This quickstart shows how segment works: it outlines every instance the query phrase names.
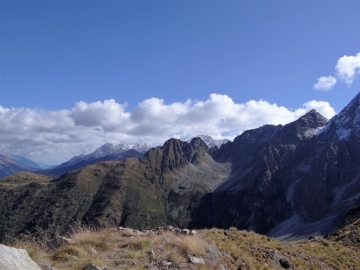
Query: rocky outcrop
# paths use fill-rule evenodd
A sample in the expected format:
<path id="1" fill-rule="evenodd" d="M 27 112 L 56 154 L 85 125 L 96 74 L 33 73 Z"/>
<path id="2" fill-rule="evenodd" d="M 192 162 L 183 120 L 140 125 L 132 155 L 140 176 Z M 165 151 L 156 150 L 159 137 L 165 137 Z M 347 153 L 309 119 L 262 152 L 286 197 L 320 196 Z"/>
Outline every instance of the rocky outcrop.
<path id="1" fill-rule="evenodd" d="M 10 247 L 0 244 L 0 269 L 5 270 L 17 270 L 21 269 L 32 270 L 41 270 L 39 266 L 30 258 L 27 252 L 23 249 L 18 249 Z"/>

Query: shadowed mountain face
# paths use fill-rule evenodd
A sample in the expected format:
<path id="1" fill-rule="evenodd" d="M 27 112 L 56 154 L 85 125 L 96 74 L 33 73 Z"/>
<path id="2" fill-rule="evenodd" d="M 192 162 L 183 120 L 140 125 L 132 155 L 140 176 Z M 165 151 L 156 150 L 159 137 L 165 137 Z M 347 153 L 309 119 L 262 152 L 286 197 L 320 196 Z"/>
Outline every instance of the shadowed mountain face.
<path id="1" fill-rule="evenodd" d="M 194 218 L 190 226 L 197 227 L 227 227 L 234 226 L 245 229 L 251 229 L 265 234 L 278 223 L 291 217 L 293 213 L 293 208 L 291 200 L 290 189 L 294 181 L 291 176 L 294 166 L 311 145 L 316 131 L 325 125 L 328 120 L 313 110 L 296 121 L 284 126 L 275 126 L 269 125 L 245 132 L 239 136 L 231 143 L 226 144 L 212 154 L 217 162 L 228 162 L 232 164 L 229 180 L 213 192 L 203 199 L 203 203 L 195 213 L 194 217 L 202 216 L 202 219 Z"/>
<path id="2" fill-rule="evenodd" d="M 83 223 L 98 227 L 122 225 L 141 229 L 170 224 L 179 227 L 201 228 L 206 227 L 219 227 L 226 228 L 233 226 L 279 237 L 292 238 L 328 233 L 335 229 L 348 211 L 360 205 L 360 112 L 360 93 L 350 103 L 342 112 L 329 121 L 313 110 L 292 123 L 282 126 L 267 125 L 247 131 L 219 148 L 208 148 L 205 142 L 199 138 L 194 138 L 190 143 L 170 138 L 161 148 L 152 148 L 140 159 L 130 158 L 120 162 L 101 162 L 61 176 L 50 181 L 38 181 L 36 177 L 22 176 L 0 179 L 0 215 L 5 217 L 0 224 L 1 234 L 16 235 L 23 231 L 52 233 L 56 230 L 59 234 L 66 232 L 72 223 Z"/>
<path id="3" fill-rule="evenodd" d="M 22 165 L 33 168 L 41 169 L 41 166 L 32 160 L 26 158 L 18 155 L 14 155 L 10 156 L 11 159 Z"/>
<path id="4" fill-rule="evenodd" d="M 211 226 L 225 227 L 234 226 L 280 237 L 294 237 L 312 234 L 324 234 L 336 228 L 338 220 L 345 214 L 347 210 L 360 204 L 360 176 L 359 169 L 360 161 L 359 157 L 360 137 L 360 95 L 358 94 L 344 110 L 327 123 L 326 119 L 314 111 L 309 112 L 298 120 L 285 126 L 265 126 L 258 129 L 248 131 L 237 137 L 232 144 L 226 144 L 212 155 L 218 162 L 231 161 L 232 165 L 232 171 L 229 180 L 216 190 L 203 199 L 201 207 L 194 214 L 194 218 L 202 215 L 202 219 L 193 218 L 191 225 L 196 227 Z M 326 127 L 319 131 L 322 126 Z"/>

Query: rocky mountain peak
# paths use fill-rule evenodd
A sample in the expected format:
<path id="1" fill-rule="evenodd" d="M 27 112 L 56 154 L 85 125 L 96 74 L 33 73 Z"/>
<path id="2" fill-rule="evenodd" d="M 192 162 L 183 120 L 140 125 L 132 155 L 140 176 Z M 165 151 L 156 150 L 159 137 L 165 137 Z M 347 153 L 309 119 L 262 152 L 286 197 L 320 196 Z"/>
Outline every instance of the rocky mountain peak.
<path id="1" fill-rule="evenodd" d="M 311 137 L 315 135 L 327 124 L 328 120 L 328 119 L 323 116 L 315 110 L 313 109 L 307 113 L 306 114 L 295 121 L 284 126 L 283 130 L 284 129 L 290 128 L 298 138 L 309 137 Z"/>
<path id="2" fill-rule="evenodd" d="M 298 119 L 297 121 L 301 121 L 312 122 L 316 125 L 318 126 L 325 125 L 328 121 L 328 119 L 319 113 L 314 109 L 312 109 L 303 116 Z"/>
<path id="3" fill-rule="evenodd" d="M 151 146 L 145 143 L 137 143 L 135 144 L 121 144 L 117 145 L 117 146 L 118 151 L 126 151 L 132 149 L 141 153 L 144 152 L 148 151 L 151 147 Z"/>
<path id="4" fill-rule="evenodd" d="M 106 151 L 114 149 L 114 146 L 110 143 L 105 143 L 105 144 L 96 149 L 95 151 Z"/>
<path id="5" fill-rule="evenodd" d="M 200 138 L 193 138 L 190 143 L 173 138 L 166 141 L 163 146 L 159 149 L 155 149 L 153 154 L 150 150 L 146 156 L 149 158 L 152 156 L 158 156 L 154 154 L 161 151 L 161 171 L 167 171 L 182 167 L 188 163 L 198 163 L 202 155 L 208 151 L 208 148 L 205 142 Z"/>
<path id="6" fill-rule="evenodd" d="M 185 142 L 174 138 L 167 140 L 161 148 L 165 151 L 166 151 L 170 150 L 176 152 L 180 152 L 177 154 L 183 154 L 184 151 L 199 152 L 204 152 L 208 150 L 208 148 L 206 144 L 202 139 L 198 137 L 193 137 L 190 142 Z"/>
<path id="7" fill-rule="evenodd" d="M 359 111 L 358 109 L 360 105 L 360 91 L 349 103 L 339 114 L 339 115 L 347 113 L 345 114 L 350 115 L 348 114 L 352 115 L 358 113 L 359 113 Z"/>
<path id="8" fill-rule="evenodd" d="M 105 143 L 105 144 L 97 148 L 94 152 L 90 154 L 93 157 L 100 157 L 106 155 L 112 154 L 116 149 L 111 143 Z"/>
<path id="9" fill-rule="evenodd" d="M 360 93 L 358 93 L 344 109 L 338 114 L 333 117 L 324 128 L 319 132 L 319 136 L 321 134 L 329 136 L 336 136 L 340 140 L 347 140 L 351 134 L 355 134 L 360 137 Z"/>
<path id="10" fill-rule="evenodd" d="M 219 149 L 223 143 L 224 144 L 228 142 L 230 142 L 231 141 L 227 139 L 223 139 L 217 140 L 212 138 L 211 136 L 207 135 L 198 135 L 193 138 L 195 138 L 197 137 L 202 139 L 206 144 L 209 148 L 211 148 L 217 146 Z M 191 139 L 186 142 L 191 142 L 192 139 Z"/>

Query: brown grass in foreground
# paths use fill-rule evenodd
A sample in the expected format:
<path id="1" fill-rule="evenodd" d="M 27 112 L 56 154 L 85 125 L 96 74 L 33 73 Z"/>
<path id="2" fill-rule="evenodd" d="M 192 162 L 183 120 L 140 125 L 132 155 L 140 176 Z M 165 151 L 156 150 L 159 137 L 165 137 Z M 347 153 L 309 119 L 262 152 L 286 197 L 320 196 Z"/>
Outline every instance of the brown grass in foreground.
<path id="1" fill-rule="evenodd" d="M 130 229 L 119 230 L 115 228 L 96 231 L 82 229 L 70 236 L 68 244 L 51 251 L 47 248 L 46 243 L 36 241 L 30 237 L 22 237 L 18 240 L 11 241 L 12 246 L 26 249 L 31 257 L 40 265 L 45 261 L 59 270 L 81 270 L 91 262 L 100 267 L 106 267 L 110 270 L 115 269 L 254 269 L 285 269 L 289 265 L 288 269 L 360 269 L 360 256 L 359 250 L 345 247 L 338 243 L 315 237 L 310 240 L 283 243 L 275 239 L 254 233 L 231 228 L 225 231 L 220 229 L 200 230 L 197 235 L 177 235 L 173 232 L 151 231 L 144 233 Z M 189 255 L 204 259 L 205 264 L 195 264 L 189 261 Z"/>

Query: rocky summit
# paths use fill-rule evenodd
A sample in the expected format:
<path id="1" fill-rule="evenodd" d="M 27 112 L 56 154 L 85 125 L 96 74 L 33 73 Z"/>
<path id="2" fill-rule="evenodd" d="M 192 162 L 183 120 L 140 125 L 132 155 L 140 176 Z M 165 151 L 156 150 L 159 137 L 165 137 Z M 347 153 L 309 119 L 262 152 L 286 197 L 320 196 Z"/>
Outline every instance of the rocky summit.
<path id="1" fill-rule="evenodd" d="M 219 147 L 209 148 L 201 138 L 193 138 L 189 143 L 170 138 L 162 147 L 150 149 L 142 158 L 128 158 L 122 161 L 111 161 L 101 162 L 52 178 L 30 173 L 18 173 L 0 179 L 0 238 L 6 235 L 15 236 L 23 232 L 50 236 L 56 233 L 65 233 L 77 224 L 85 224 L 94 227 L 109 227 L 124 226 L 139 229 L 146 229 L 167 225 L 183 228 L 224 228 L 235 227 L 285 239 L 294 239 L 331 233 L 342 224 L 350 210 L 360 206 L 360 98 L 360 93 L 339 114 L 329 120 L 313 110 L 288 125 L 267 125 L 247 131 Z"/>

